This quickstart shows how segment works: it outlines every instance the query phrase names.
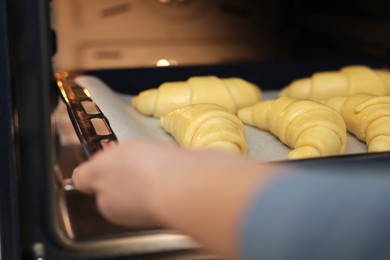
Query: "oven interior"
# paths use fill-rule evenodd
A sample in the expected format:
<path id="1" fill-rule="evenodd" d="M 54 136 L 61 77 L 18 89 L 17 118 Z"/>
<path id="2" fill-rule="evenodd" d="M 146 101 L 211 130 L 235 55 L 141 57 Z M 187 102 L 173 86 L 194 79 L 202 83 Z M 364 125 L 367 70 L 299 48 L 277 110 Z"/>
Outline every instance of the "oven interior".
<path id="1" fill-rule="evenodd" d="M 102 141 L 115 140 L 115 133 L 109 130 L 108 134 L 96 135 L 96 129 L 89 124 L 91 117 L 80 105 L 84 101 L 90 102 L 93 108 L 99 107 L 74 81 L 74 76 L 83 75 L 96 76 L 121 95 L 134 95 L 145 89 L 156 87 L 163 82 L 184 80 L 193 75 L 215 75 L 221 77 L 241 77 L 259 85 L 266 91 L 278 90 L 294 79 L 307 76 L 317 71 L 336 70 L 345 65 L 360 64 L 381 68 L 389 66 L 390 32 L 390 5 L 385 1 L 326 1 L 319 5 L 306 0 L 254 1 L 166 1 L 139 0 L 93 1 L 54 0 L 49 2 L 37 0 L 26 1 L 16 0 L 8 3 L 12 47 L 15 109 L 17 127 L 16 150 L 18 165 L 18 189 L 21 203 L 19 212 L 23 254 L 34 259 L 127 259 L 131 257 L 138 259 L 215 259 L 189 238 L 173 231 L 160 228 L 144 229 L 131 229 L 110 224 L 98 213 L 93 197 L 74 191 L 71 180 L 72 172 L 79 164 L 100 149 Z M 279 162 L 289 164 L 301 163 L 313 167 L 330 165 L 348 167 L 363 164 L 372 167 L 387 167 L 388 153 L 360 154 L 333 158 Z M 98 110 L 92 117 L 110 121 Z"/>

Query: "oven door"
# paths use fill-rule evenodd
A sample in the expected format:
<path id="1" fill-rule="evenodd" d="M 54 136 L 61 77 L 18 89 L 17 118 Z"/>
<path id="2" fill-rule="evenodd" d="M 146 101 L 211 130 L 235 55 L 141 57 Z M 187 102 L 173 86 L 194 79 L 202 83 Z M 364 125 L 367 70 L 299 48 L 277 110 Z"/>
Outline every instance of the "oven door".
<path id="1" fill-rule="evenodd" d="M 17 191 L 17 182 L 15 156 L 14 116 L 13 106 L 14 104 L 12 95 L 13 91 L 11 84 L 12 80 L 10 67 L 11 61 L 9 41 L 10 39 L 7 6 L 6 1 L 0 1 L 0 92 L 0 120 L 1 124 L 0 131 L 0 186 L 0 259 L 16 259 L 20 258 L 20 253 L 19 242 L 20 238 L 19 233 L 19 223 Z"/>
<path id="2" fill-rule="evenodd" d="M 55 49 L 53 34 L 50 30 L 49 3 L 43 0 L 0 0 L 0 17 L 8 22 L 0 24 L 0 43 L 4 41 L 9 48 L 9 60 L 6 48 L 0 50 L 1 66 L 0 79 L 5 82 L 5 87 L 0 89 L 1 98 L 5 100 L 1 107 L 4 111 L 0 116 L 5 121 L 7 132 L 1 135 L 1 149 L 8 153 L 0 159 L 7 172 L 0 177 L 3 192 L 10 192 L 5 196 L 1 196 L 1 235 L 2 253 L 5 259 L 17 259 L 20 255 L 34 259 L 91 259 L 137 257 L 156 259 L 173 259 L 194 258 L 209 259 L 214 257 L 202 252 L 197 244 L 186 237 L 169 230 L 158 229 L 148 230 L 131 230 L 105 222 L 94 207 L 94 198 L 74 191 L 68 180 L 74 167 L 94 153 L 99 147 L 101 139 L 92 137 L 91 142 L 84 143 L 83 139 L 91 137 L 78 131 L 78 127 L 72 130 L 79 134 L 78 142 L 64 147 L 56 127 L 55 115 L 59 94 L 57 82 L 52 71 L 51 57 Z M 213 74 L 225 77 L 233 75 L 242 77 L 274 90 L 279 88 L 289 80 L 318 70 L 335 69 L 351 61 L 330 63 L 276 63 L 248 64 L 233 66 L 180 67 L 174 68 L 86 71 L 86 75 L 97 77 L 105 81 L 113 89 L 129 95 L 133 95 L 144 89 L 154 87 L 164 81 L 183 80 L 195 74 Z M 304 163 L 317 167 L 324 164 L 352 165 L 358 162 L 370 162 L 366 165 L 382 167 L 390 160 L 387 152 L 373 155 L 363 154 L 323 160 L 308 160 L 282 163 Z M 76 111 L 74 107 L 65 107 L 66 114 L 76 126 L 80 122 L 70 115 Z M 138 82 L 132 90 L 116 88 L 129 81 Z M 384 64 L 364 61 L 367 65 L 380 66 Z M 279 77 L 282 70 L 285 77 Z M 70 79 L 69 84 L 75 83 Z"/>

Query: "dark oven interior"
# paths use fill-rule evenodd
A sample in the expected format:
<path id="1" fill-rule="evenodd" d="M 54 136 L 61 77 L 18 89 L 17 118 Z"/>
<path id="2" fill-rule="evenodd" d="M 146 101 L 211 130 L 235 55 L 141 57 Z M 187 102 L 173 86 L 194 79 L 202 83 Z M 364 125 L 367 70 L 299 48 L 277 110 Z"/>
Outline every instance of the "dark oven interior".
<path id="1" fill-rule="evenodd" d="M 155 87 L 163 82 L 183 80 L 195 75 L 216 75 L 222 77 L 242 77 L 261 86 L 266 91 L 278 90 L 294 79 L 310 75 L 315 71 L 336 70 L 347 64 L 364 64 L 378 68 L 389 67 L 390 31 L 390 4 L 386 1 L 350 0 L 317 2 L 303 0 L 255 1 L 185 1 L 119 0 L 115 1 L 29 0 L 1 0 L 3 14 L 6 19 L 1 31 L 6 37 L 0 38 L 9 49 L 7 68 L 12 104 L 12 119 L 14 130 L 12 148 L 15 164 L 8 162 L 10 175 L 14 176 L 14 183 L 9 179 L 11 193 L 18 199 L 11 204 L 12 212 L 5 220 L 11 221 L 13 246 L 1 252 L 10 256 L 22 255 L 34 259 L 69 259 L 120 258 L 139 256 L 160 259 L 214 259 L 188 238 L 170 230 L 159 229 L 130 229 L 107 223 L 97 211 L 93 197 L 73 190 L 70 178 L 75 167 L 101 148 L 101 140 L 86 135 L 80 123 L 74 115 L 81 98 L 88 98 L 74 87 L 73 76 L 86 75 L 98 77 L 119 94 L 134 95 L 145 89 Z M 359 154 L 345 157 L 282 163 L 305 163 L 314 167 L 321 165 L 349 165 L 361 163 L 375 167 L 386 167 L 388 153 L 372 154 Z M 67 103 L 62 92 L 66 92 L 71 101 Z M 65 85 L 65 91 L 58 83 Z M 105 138 L 116 138 L 111 135 Z"/>

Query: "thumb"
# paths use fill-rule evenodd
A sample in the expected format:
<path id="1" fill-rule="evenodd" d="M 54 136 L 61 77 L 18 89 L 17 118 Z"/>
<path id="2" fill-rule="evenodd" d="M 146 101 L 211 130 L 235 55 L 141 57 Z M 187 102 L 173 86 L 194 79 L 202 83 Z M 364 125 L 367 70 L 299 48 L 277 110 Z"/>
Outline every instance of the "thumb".
<path id="1" fill-rule="evenodd" d="M 96 191 L 94 185 L 96 178 L 94 178 L 94 174 L 93 173 L 90 169 L 85 163 L 80 166 L 74 169 L 72 177 L 75 188 L 80 191 L 86 193 L 95 193 Z"/>

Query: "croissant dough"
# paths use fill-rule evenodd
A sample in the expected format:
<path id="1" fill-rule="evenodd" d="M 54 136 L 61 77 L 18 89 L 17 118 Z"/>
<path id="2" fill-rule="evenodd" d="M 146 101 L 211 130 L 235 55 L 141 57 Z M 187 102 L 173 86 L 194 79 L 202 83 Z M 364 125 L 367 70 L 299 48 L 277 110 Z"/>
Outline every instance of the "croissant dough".
<path id="1" fill-rule="evenodd" d="M 310 100 L 300 100 L 290 97 L 281 97 L 274 100 L 268 100 L 259 102 L 252 106 L 238 110 L 238 117 L 246 124 L 255 126 L 262 130 L 269 131 L 276 136 L 285 144 L 294 149 L 288 153 L 288 159 L 294 159 L 345 154 L 347 143 L 346 127 L 341 115 L 331 108 L 318 102 Z"/>
<path id="2" fill-rule="evenodd" d="M 351 95 L 359 93 L 365 93 L 377 95 L 383 95 L 390 94 L 390 75 L 389 71 L 376 69 L 375 70 L 363 65 L 356 65 L 352 66 L 347 66 L 342 68 L 338 71 L 327 71 L 314 73 L 311 77 L 295 80 L 289 85 L 282 89 L 279 96 L 289 96 L 302 99 L 309 99 L 320 100 L 329 98 L 333 96 Z"/>
<path id="3" fill-rule="evenodd" d="M 166 132 L 170 133 L 181 146 L 187 148 L 211 148 L 225 151 L 233 153 L 247 153 L 248 149 L 245 130 L 244 126 L 241 120 L 227 109 L 219 105 L 202 103 L 203 104 L 193 104 L 174 110 L 167 115 L 160 118 L 161 125 Z"/>
<path id="4" fill-rule="evenodd" d="M 377 96 L 366 94 L 358 94 L 351 96 L 343 96 L 330 98 L 325 103 L 340 112 L 346 123 L 348 131 L 355 135 L 359 139 L 367 143 L 368 148 L 368 152 L 373 152 L 390 151 L 390 96 Z"/>
<path id="5" fill-rule="evenodd" d="M 229 78 L 223 79 L 213 76 L 198 76 L 189 78 L 187 81 L 179 82 L 169 82 L 161 84 L 158 88 L 150 89 L 144 91 L 132 99 L 132 105 L 141 113 L 148 116 L 160 117 L 176 109 L 190 104 L 207 103 L 217 104 L 227 108 L 234 113 L 240 108 L 254 104 L 261 99 L 262 93 L 259 87 L 251 83 L 240 78 Z"/>

